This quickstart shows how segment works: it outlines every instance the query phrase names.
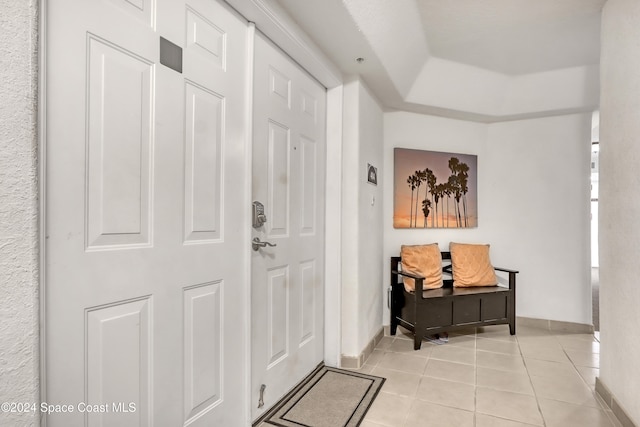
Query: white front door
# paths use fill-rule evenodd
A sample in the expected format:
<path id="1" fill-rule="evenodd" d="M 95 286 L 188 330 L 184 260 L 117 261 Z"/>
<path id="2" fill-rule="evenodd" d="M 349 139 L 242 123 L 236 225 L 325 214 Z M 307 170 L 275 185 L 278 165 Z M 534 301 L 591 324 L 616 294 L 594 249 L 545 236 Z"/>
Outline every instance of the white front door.
<path id="1" fill-rule="evenodd" d="M 252 413 L 254 420 L 260 416 L 309 373 L 323 360 L 324 236 L 325 120 L 326 90 L 262 35 L 258 33 L 255 40 L 254 91 L 253 186 L 253 200 L 263 204 L 266 223 L 254 228 L 252 238 L 271 243 L 252 252 Z M 262 384 L 264 405 L 258 407 Z"/>
<path id="2" fill-rule="evenodd" d="M 238 237 L 247 226 L 244 212 L 247 207 L 239 184 L 245 180 L 247 24 L 221 2 L 213 0 L 49 0 L 46 9 L 46 227 L 44 384 L 46 404 L 53 405 L 46 419 L 47 427 L 100 426 L 245 426 L 248 422 L 244 326 L 246 291 L 247 242 Z"/>

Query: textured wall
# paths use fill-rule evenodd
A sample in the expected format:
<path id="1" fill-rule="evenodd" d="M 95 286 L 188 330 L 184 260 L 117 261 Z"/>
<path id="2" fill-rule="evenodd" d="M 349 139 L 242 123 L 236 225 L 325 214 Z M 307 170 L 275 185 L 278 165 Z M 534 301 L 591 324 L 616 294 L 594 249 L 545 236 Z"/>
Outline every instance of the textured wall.
<path id="1" fill-rule="evenodd" d="M 0 403 L 5 402 L 37 403 L 39 393 L 38 375 L 38 218 L 37 157 L 37 103 L 36 99 L 37 81 L 37 0 L 0 0 L 0 100 Z M 8 413 L 0 411 L 0 426 L 26 426 L 38 424 L 39 413 Z"/>
<path id="2" fill-rule="evenodd" d="M 640 146 L 638 138 L 640 134 L 640 41 L 640 3 L 636 0 L 609 0 L 603 10 L 601 56 L 600 158 L 599 218 L 600 290 L 600 322 L 601 330 L 600 379 L 636 425 L 640 425 L 640 365 L 637 358 L 640 353 L 640 288 L 639 284 L 640 266 L 638 260 L 640 253 L 640 175 L 637 170 L 640 163 Z"/>

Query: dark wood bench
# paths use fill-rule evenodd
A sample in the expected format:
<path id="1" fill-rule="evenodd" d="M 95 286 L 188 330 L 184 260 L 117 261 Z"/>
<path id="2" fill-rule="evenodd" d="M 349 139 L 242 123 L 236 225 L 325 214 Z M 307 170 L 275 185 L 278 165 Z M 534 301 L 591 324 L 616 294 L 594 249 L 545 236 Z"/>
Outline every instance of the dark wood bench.
<path id="1" fill-rule="evenodd" d="M 443 279 L 444 284 L 442 288 L 411 292 L 406 291 L 401 276 L 415 278 L 415 290 L 422 289 L 424 278 L 417 275 L 400 271 L 401 257 L 391 257 L 391 287 L 390 308 L 391 314 L 390 333 L 395 336 L 398 325 L 414 332 L 414 349 L 418 351 L 425 336 L 471 327 L 504 324 L 508 324 L 511 336 L 516 333 L 516 275 L 519 271 L 494 267 L 496 271 L 508 273 L 508 286 L 453 287 L 451 259 L 450 252 L 441 252 L 443 261 Z"/>

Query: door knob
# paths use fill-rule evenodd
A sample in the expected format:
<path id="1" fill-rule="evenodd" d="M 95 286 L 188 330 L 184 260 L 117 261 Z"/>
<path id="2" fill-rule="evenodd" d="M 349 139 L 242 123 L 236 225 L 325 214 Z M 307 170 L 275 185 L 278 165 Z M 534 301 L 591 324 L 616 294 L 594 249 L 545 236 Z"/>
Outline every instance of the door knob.
<path id="1" fill-rule="evenodd" d="M 269 242 L 265 241 L 261 241 L 258 237 L 255 237 L 252 242 L 252 247 L 254 251 L 258 251 L 260 249 L 259 248 L 268 246 L 273 247 L 278 246 L 274 243 Z"/>

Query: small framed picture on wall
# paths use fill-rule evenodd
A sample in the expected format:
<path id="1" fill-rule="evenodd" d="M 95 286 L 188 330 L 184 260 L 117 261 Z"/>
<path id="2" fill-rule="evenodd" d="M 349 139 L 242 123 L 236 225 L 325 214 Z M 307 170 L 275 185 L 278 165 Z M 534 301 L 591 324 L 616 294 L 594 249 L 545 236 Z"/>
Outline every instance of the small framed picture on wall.
<path id="1" fill-rule="evenodd" d="M 367 171 L 367 181 L 373 185 L 377 185 L 377 168 L 370 164 L 368 164 Z"/>

